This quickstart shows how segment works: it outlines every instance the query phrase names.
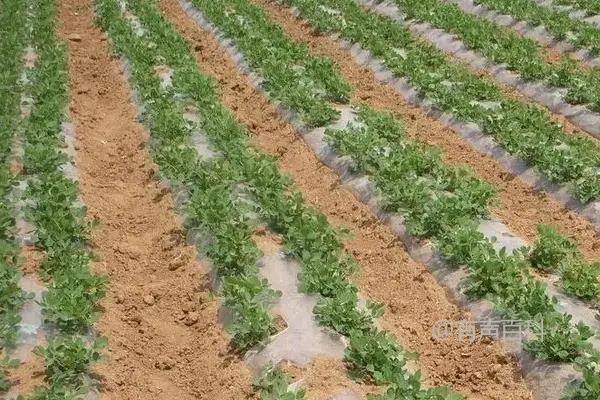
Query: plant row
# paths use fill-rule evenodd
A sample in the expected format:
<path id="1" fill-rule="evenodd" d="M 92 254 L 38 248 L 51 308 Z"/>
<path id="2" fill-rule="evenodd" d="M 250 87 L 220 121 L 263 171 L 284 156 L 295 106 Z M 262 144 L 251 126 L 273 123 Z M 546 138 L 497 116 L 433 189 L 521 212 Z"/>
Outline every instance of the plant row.
<path id="1" fill-rule="evenodd" d="M 190 192 L 187 213 L 189 230 L 213 217 L 206 211 L 215 208 L 212 202 L 223 202 L 222 195 L 217 199 L 207 199 L 206 192 L 211 187 L 198 180 L 208 174 L 218 174 L 220 169 L 229 168 L 228 178 L 222 184 L 232 190 L 236 189 L 249 196 L 243 207 L 250 207 L 250 214 L 254 214 L 254 225 L 264 224 L 282 237 L 285 253 L 301 264 L 300 283 L 302 292 L 321 295 L 315 311 L 316 317 L 322 324 L 350 337 L 346 358 L 352 372 L 357 378 L 382 384 L 391 384 L 390 389 L 412 398 L 448 399 L 458 397 L 445 389 L 427 389 L 421 387 L 419 376 L 408 373 L 405 364 L 405 353 L 390 335 L 377 329 L 373 319 L 381 314 L 381 307 L 372 304 L 367 311 L 358 309 L 357 289 L 348 279 L 357 268 L 356 263 L 344 250 L 340 237 L 342 233 L 331 227 L 323 214 L 306 205 L 300 193 L 296 191 L 290 178 L 280 174 L 275 160 L 259 152 L 250 145 L 247 132 L 218 101 L 214 82 L 199 70 L 187 45 L 152 3 L 139 0 L 126 1 L 131 11 L 137 16 L 145 28 L 144 36 L 136 36 L 120 14 L 115 0 L 100 0 L 100 25 L 108 31 L 117 51 L 132 62 L 134 80 L 146 107 L 146 119 L 152 133 L 159 140 L 153 149 L 154 156 L 166 178 L 184 185 Z M 182 102 L 196 109 L 200 116 L 198 127 L 205 133 L 211 144 L 222 156 L 208 161 L 199 160 L 187 143 L 191 129 L 177 129 L 183 108 Z M 167 65 L 173 69 L 173 90 L 159 90 L 160 81 L 152 72 L 155 65 Z M 256 261 L 254 257 L 239 266 L 243 273 L 234 277 L 244 278 L 251 271 L 255 270 Z M 168 145 L 174 131 L 180 137 L 177 146 Z M 231 298 L 224 288 L 222 294 L 226 302 Z M 291 398 L 302 395 L 296 392 L 285 395 Z M 167 115 L 161 114 L 164 110 L 172 110 Z"/>
<path id="2" fill-rule="evenodd" d="M 588 49 L 595 55 L 600 55 L 600 28 L 586 21 L 571 18 L 567 12 L 548 7 L 541 5 L 535 0 L 474 0 L 475 3 L 484 5 L 488 8 L 513 17 L 518 20 L 527 22 L 534 26 L 541 26 L 545 27 L 547 31 L 557 39 L 568 41 L 576 47 Z"/>
<path id="3" fill-rule="evenodd" d="M 600 0 L 554 0 L 553 3 L 561 5 L 570 6 L 575 7 L 586 12 L 588 16 L 589 15 L 596 15 L 600 14 Z"/>
<path id="4" fill-rule="evenodd" d="M 284 4 L 296 6 L 302 16 L 308 20 L 317 33 L 339 33 L 342 38 L 360 45 L 384 63 L 386 67 L 398 76 L 403 77 L 425 97 L 441 110 L 452 114 L 462 120 L 478 124 L 485 133 L 490 135 L 511 154 L 519 155 L 538 169 L 551 180 L 572 185 L 576 194 L 582 201 L 586 202 L 600 197 L 600 181 L 597 176 L 600 163 L 600 148 L 590 139 L 570 135 L 545 112 L 535 106 L 506 98 L 498 87 L 491 82 L 473 73 L 464 65 L 452 62 L 438 49 L 413 37 L 407 28 L 388 18 L 364 9 L 353 0 L 284 0 Z"/>
<path id="5" fill-rule="evenodd" d="M 63 165 L 69 161 L 63 150 L 62 128 L 68 99 L 67 90 L 68 81 L 65 49 L 58 41 L 55 35 L 55 5 L 53 0 L 27 1 L 31 14 L 32 27 L 29 40 L 37 55 L 36 65 L 28 73 L 29 83 L 26 89 L 33 100 L 31 114 L 24 121 L 23 131 L 24 139 L 23 173 L 28 185 L 23 198 L 26 202 L 25 217 L 34 227 L 35 245 L 46 254 L 38 267 L 40 276 L 49 288 L 43 293 L 41 304 L 44 320 L 50 336 L 46 347 L 37 347 L 34 351 L 45 359 L 45 379 L 47 387 L 36 389 L 29 399 L 63 398 L 67 399 L 76 398 L 89 389 L 92 382 L 87 373 L 88 366 L 100 358 L 100 350 L 105 344 L 105 340 L 101 338 L 94 341 L 87 339 L 90 326 L 98 316 L 98 302 L 104 295 L 106 278 L 92 274 L 90 270 L 91 253 L 86 247 L 89 232 L 85 207 L 78 205 L 78 184 L 63 175 Z"/>
<path id="6" fill-rule="evenodd" d="M 253 68 L 265 77 L 264 85 L 274 98 L 287 107 L 298 111 L 305 122 L 311 126 L 320 126 L 334 120 L 339 114 L 329 105 L 330 101 L 347 102 L 350 96 L 350 89 L 347 83 L 343 81 L 336 71 L 330 59 L 311 55 L 306 46 L 289 40 L 278 25 L 274 24 L 261 12 L 246 1 L 214 0 L 193 0 L 193 4 L 202 10 L 203 14 L 227 34 L 246 55 L 246 58 Z"/>
<path id="7" fill-rule="evenodd" d="M 0 119 L 0 392 L 7 390 L 11 386 L 6 374 L 6 369 L 16 365 L 9 358 L 7 352 L 15 347 L 20 319 L 20 311 L 26 298 L 25 293 L 20 289 L 19 282 L 21 276 L 18 258 L 19 252 L 19 243 L 15 233 L 16 215 L 13 193 L 16 178 L 10 168 L 11 146 L 14 142 L 20 119 L 20 87 L 19 82 L 23 69 L 23 58 L 25 50 L 27 19 L 26 2 L 15 2 L 8 0 L 1 0 L 0 5 L 0 61 Z"/>
<path id="8" fill-rule="evenodd" d="M 470 208 L 465 208 L 466 199 L 476 198 L 472 189 L 462 194 L 458 187 L 482 188 L 482 184 L 473 179 L 468 171 L 456 170 L 443 164 L 438 154 L 407 139 L 401 125 L 388 114 L 376 112 L 366 108 L 359 108 L 357 121 L 342 129 L 328 129 L 325 134 L 332 146 L 342 155 L 352 157 L 356 170 L 369 176 L 381 195 L 388 210 L 402 214 L 405 218 L 407 229 L 414 235 L 433 240 L 438 251 L 452 266 L 466 266 L 469 271 L 463 291 L 471 298 L 492 300 L 500 314 L 510 319 L 533 320 L 544 327 L 534 326 L 533 332 L 544 334 L 524 343 L 525 348 L 538 358 L 571 363 L 593 349 L 588 341 L 593 334 L 590 328 L 581 323 L 573 324 L 570 315 L 556 311 L 557 300 L 546 295 L 546 287 L 530 274 L 531 266 L 555 265 L 566 262 L 568 256 L 575 257 L 575 251 L 546 230 L 542 230 L 542 236 L 532 251 L 524 248 L 511 254 L 495 248 L 493 240 L 486 238 L 478 229 L 478 213 L 469 215 Z M 586 285 L 588 276 L 574 278 L 578 285 Z M 463 185 L 455 185 L 457 175 Z M 482 210 L 488 197 L 480 197 L 483 201 Z M 487 196 L 488 191 L 479 191 Z"/>
<path id="9" fill-rule="evenodd" d="M 555 87 L 568 89 L 565 100 L 573 104 L 590 104 L 590 108 L 600 111 L 600 69 L 594 69 L 590 71 L 583 71 L 578 63 L 567 56 L 563 56 L 559 62 L 550 62 L 546 61 L 539 45 L 535 42 L 499 25 L 471 14 L 466 13 L 456 5 L 448 3 L 442 0 L 394 0 L 404 14 L 410 18 L 426 22 L 455 35 L 468 47 L 479 52 L 487 58 L 498 64 L 506 64 L 507 68 L 518 73 L 526 79 L 541 81 Z"/>

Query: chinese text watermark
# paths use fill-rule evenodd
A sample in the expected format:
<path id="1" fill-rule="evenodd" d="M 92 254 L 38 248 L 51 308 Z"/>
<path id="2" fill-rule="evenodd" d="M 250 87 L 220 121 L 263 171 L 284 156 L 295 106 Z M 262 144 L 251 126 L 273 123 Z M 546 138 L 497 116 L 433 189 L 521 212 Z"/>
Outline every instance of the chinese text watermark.
<path id="1" fill-rule="evenodd" d="M 521 320 L 484 320 L 480 321 L 468 320 L 453 321 L 441 320 L 434 323 L 432 327 L 432 335 L 434 339 L 439 340 L 448 339 L 452 337 L 456 337 L 460 339 L 468 340 L 472 342 L 479 338 L 489 337 L 494 339 L 514 341 L 521 341 L 524 335 L 527 331 L 534 330 L 537 335 L 543 338 L 543 321 Z"/>

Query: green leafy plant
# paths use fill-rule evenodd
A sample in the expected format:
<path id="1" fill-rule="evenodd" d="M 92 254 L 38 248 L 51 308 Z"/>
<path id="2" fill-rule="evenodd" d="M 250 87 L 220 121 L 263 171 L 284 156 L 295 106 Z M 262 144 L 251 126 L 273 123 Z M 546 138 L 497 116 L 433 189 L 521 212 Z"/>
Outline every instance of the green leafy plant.
<path id="1" fill-rule="evenodd" d="M 52 284 L 42 297 L 42 308 L 46 322 L 53 323 L 63 331 L 68 333 L 83 332 L 97 319 L 99 312 L 98 304 L 105 294 L 106 277 L 93 275 L 84 267 L 64 271 L 59 274 L 55 274 Z"/>
<path id="2" fill-rule="evenodd" d="M 494 254 L 495 250 L 492 242 L 485 237 L 478 229 L 476 222 L 469 219 L 461 219 L 456 225 L 445 230 L 435 239 L 436 248 L 441 252 L 448 261 L 454 265 L 469 265 L 479 260 L 490 257 Z"/>
<path id="3" fill-rule="evenodd" d="M 317 319 L 321 325 L 330 327 L 345 336 L 349 336 L 355 330 L 366 332 L 374 328 L 374 319 L 380 317 L 382 310 L 374 306 L 372 309 L 368 309 L 362 310 L 358 308 L 358 297 L 353 287 L 349 288 L 331 297 L 321 299 L 315 308 L 314 312 Z"/>
<path id="4" fill-rule="evenodd" d="M 30 296 L 21 290 L 19 283 L 21 275 L 19 271 L 12 265 L 0 261 L 0 309 L 2 312 L 0 315 L 0 348 L 10 348 L 14 346 L 16 340 L 17 330 L 17 326 L 21 319 L 19 313 L 19 311 L 24 303 Z"/>
<path id="5" fill-rule="evenodd" d="M 268 337 L 276 332 L 276 328 L 273 320 L 268 312 L 268 306 L 281 294 L 268 288 L 268 281 L 260 279 L 254 275 L 249 276 L 235 277 L 228 277 L 223 281 L 222 295 L 224 299 L 224 304 L 232 310 L 234 314 L 233 322 L 229 328 L 234 336 L 233 341 L 234 346 L 241 350 L 245 350 L 258 343 L 265 341 Z"/>
<path id="6" fill-rule="evenodd" d="M 305 389 L 295 390 L 290 389 L 290 381 L 283 371 L 277 367 L 267 367 L 256 380 L 255 386 L 259 388 L 261 392 L 261 400 L 301 400 L 305 399 Z"/>
<path id="7" fill-rule="evenodd" d="M 357 330 L 352 333 L 349 345 L 346 350 L 345 355 L 345 360 L 350 366 L 351 375 L 357 379 L 378 384 L 388 384 L 394 382 L 397 376 L 402 376 L 405 372 L 406 361 L 414 356 L 403 351 L 397 343 L 387 332 L 365 333 Z"/>
<path id="8" fill-rule="evenodd" d="M 583 379 L 573 382 L 567 390 L 561 400 L 592 400 L 600 398 L 600 353 L 596 350 L 584 354 L 576 359 L 575 364 L 576 368 L 581 371 L 583 375 Z"/>
<path id="9" fill-rule="evenodd" d="M 538 337 L 524 343 L 524 348 L 531 352 L 537 357 L 541 359 L 556 361 L 573 361 L 591 348 L 591 344 L 587 340 L 593 336 L 592 329 L 580 322 L 574 325 L 571 322 L 572 317 L 567 314 L 554 313 L 544 317 L 543 324 L 534 330 L 538 335 Z"/>
<path id="10" fill-rule="evenodd" d="M 33 352 L 46 360 L 45 380 L 48 384 L 47 388 L 37 388 L 32 395 L 27 397 L 28 400 L 43 400 L 74 399 L 79 398 L 87 392 L 95 382 L 89 377 L 89 368 L 102 359 L 101 351 L 106 347 L 108 341 L 104 338 L 98 338 L 89 346 L 80 336 L 63 336 L 52 339 L 46 347 L 36 347 Z M 18 400 L 26 400 L 21 395 Z"/>
<path id="11" fill-rule="evenodd" d="M 597 300 L 600 295 L 600 263 L 589 263 L 585 262 L 574 241 L 559 234 L 554 227 L 541 225 L 538 228 L 539 237 L 532 250 L 529 257 L 533 266 L 537 268 L 549 271 L 557 271 L 560 273 L 562 285 L 566 292 L 579 298 L 586 300 Z"/>
<path id="12" fill-rule="evenodd" d="M 574 262 L 567 268 L 563 268 L 561 275 L 562 284 L 565 291 L 578 297 L 587 300 L 600 300 L 600 262 L 596 262 L 588 264 L 583 262 Z"/>
<path id="13" fill-rule="evenodd" d="M 562 264 L 571 260 L 579 256 L 578 250 L 576 244 L 571 240 L 563 236 L 552 226 L 540 225 L 538 228 L 538 239 L 534 245 L 530 255 L 531 264 L 535 267 L 544 270 L 554 270 L 559 269 Z"/>

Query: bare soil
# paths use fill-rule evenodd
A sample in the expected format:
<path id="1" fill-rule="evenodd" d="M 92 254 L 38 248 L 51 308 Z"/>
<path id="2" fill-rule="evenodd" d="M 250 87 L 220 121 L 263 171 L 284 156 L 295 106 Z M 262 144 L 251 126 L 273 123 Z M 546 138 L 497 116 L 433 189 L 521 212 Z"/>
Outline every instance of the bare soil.
<path id="1" fill-rule="evenodd" d="M 283 369 L 294 382 L 300 382 L 302 387 L 306 389 L 307 393 L 307 398 L 311 400 L 332 400 L 332 396 L 351 392 L 360 395 L 362 399 L 368 394 L 380 394 L 384 390 L 380 387 L 371 386 L 350 380 L 345 373 L 345 367 L 341 360 L 322 358 L 313 361 L 308 368 L 300 368 L 292 364 L 288 365 L 282 365 Z"/>
<path id="2" fill-rule="evenodd" d="M 205 31 L 186 14 L 176 0 L 161 0 L 160 5 L 163 11 L 187 39 L 201 68 L 217 78 L 221 91 L 222 101 L 250 131 L 254 142 L 259 148 L 276 157 L 282 171 L 291 174 L 308 202 L 325 213 L 332 223 L 348 227 L 354 236 L 346 242 L 347 250 L 356 257 L 362 268 L 356 280 L 362 295 L 386 305 L 386 313 L 381 322 L 384 328 L 394 333 L 405 347 L 420 354 L 419 364 L 428 384 L 448 385 L 474 399 L 529 399 L 530 395 L 516 366 L 515 360 L 497 343 L 469 343 L 457 340 L 437 341 L 432 338 L 431 328 L 434 321 L 468 319 L 469 315 L 454 304 L 423 265 L 415 263 L 389 229 L 378 222 L 371 212 L 348 191 L 341 186 L 334 172 L 322 165 L 290 125 L 281 119 L 267 97 L 255 90 L 248 78 L 241 73 L 212 35 Z M 322 382 L 327 378 L 321 374 L 317 379 Z"/>

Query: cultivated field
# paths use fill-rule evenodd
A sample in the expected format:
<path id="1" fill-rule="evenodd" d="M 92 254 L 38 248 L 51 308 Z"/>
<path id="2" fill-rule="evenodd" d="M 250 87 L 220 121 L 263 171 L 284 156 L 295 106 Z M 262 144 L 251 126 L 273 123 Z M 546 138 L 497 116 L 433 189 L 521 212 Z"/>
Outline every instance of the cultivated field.
<path id="1" fill-rule="evenodd" d="M 445 400 L 470 399 L 600 400 L 600 0 L 0 0 L 0 396 L 20 400 L 186 400 L 190 399 Z"/>

